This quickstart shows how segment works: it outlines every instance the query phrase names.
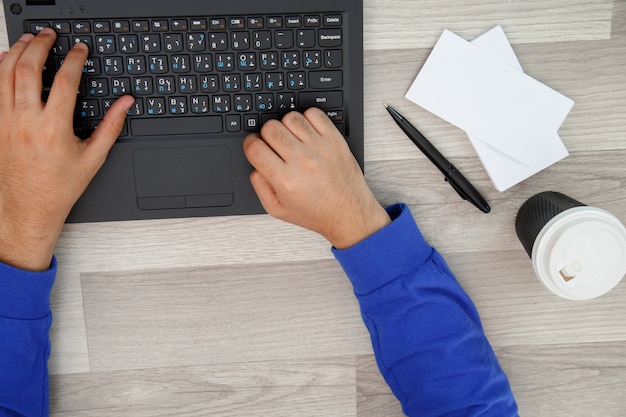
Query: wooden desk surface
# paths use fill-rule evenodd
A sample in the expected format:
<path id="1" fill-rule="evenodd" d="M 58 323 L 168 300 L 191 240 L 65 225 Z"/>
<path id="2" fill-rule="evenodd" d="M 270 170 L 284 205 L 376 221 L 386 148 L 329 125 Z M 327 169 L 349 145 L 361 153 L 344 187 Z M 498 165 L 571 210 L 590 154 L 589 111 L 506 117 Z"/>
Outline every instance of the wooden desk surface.
<path id="1" fill-rule="evenodd" d="M 458 278 L 478 306 L 487 333 L 510 379 L 523 416 L 625 416 L 626 408 L 626 282 L 598 300 L 572 303 L 552 295 L 535 279 L 530 262 L 514 233 L 514 216 L 524 200 L 538 192 L 552 189 L 608 210 L 626 222 L 625 170 L 626 148 L 626 0 L 530 0 L 523 2 L 487 0 L 407 1 L 365 0 L 365 62 L 366 178 L 382 203 L 407 202 L 427 239 L 443 253 Z M 350 286 L 322 237 L 262 215 L 258 216 L 67 225 L 56 250 L 60 266 L 53 297 L 53 352 L 50 362 L 53 416 L 170 415 L 209 416 L 401 416 L 401 410 L 377 371 L 369 340 Z M 577 102 L 559 132 L 571 156 L 505 192 L 495 191 L 464 133 L 402 98 L 444 27 L 470 39 L 498 24 L 503 26 L 526 72 Z M 487 216 L 460 199 L 423 155 L 406 138 L 383 109 L 382 102 L 390 103 L 414 122 L 487 197 L 493 212 Z M 6 30 L 1 24 L 0 48 L 7 50 Z"/>

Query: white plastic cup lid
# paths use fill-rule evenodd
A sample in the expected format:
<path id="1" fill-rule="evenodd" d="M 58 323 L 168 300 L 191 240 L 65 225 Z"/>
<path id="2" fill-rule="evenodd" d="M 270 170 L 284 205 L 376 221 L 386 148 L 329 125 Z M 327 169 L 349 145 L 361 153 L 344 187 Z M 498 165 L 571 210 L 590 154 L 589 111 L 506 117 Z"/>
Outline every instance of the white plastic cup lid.
<path id="1" fill-rule="evenodd" d="M 570 208 L 559 214 L 549 221 L 541 230 L 535 241 L 531 256 L 534 270 L 539 280 L 553 293 L 564 298 L 574 300 L 586 300 L 601 296 L 615 287 L 626 274 L 626 228 L 614 215 L 602 209 L 586 206 Z"/>

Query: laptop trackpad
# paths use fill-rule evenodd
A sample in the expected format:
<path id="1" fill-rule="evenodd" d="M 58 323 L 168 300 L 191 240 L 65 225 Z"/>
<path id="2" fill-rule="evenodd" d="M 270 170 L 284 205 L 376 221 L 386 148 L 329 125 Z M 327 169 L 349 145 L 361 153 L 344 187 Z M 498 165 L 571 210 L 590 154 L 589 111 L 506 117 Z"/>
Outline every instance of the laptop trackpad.
<path id="1" fill-rule="evenodd" d="M 207 147 L 190 147 L 147 149 L 141 149 L 134 151 L 133 156 L 136 190 L 138 207 L 143 210 L 212 207 L 223 207 L 232 205 L 234 201 L 232 178 L 231 156 L 229 148 L 225 146 L 209 146 Z"/>

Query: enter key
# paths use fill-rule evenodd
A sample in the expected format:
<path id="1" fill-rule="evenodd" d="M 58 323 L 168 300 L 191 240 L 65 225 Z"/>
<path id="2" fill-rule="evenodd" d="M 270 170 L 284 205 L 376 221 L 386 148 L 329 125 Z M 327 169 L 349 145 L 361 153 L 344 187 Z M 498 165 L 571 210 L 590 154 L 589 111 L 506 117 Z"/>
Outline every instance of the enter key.
<path id="1" fill-rule="evenodd" d="M 335 70 L 333 71 L 313 71 L 309 73 L 309 86 L 314 89 L 333 89 L 342 87 L 343 82 L 341 70 Z"/>

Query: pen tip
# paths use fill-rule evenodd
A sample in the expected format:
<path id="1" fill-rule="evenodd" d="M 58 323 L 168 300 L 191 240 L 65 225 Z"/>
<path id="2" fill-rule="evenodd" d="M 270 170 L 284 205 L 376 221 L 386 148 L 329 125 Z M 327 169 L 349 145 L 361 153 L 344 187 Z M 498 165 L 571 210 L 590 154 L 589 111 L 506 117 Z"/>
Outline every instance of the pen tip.
<path id="1" fill-rule="evenodd" d="M 385 103 L 383 103 L 384 107 L 386 108 L 390 107 Z"/>

